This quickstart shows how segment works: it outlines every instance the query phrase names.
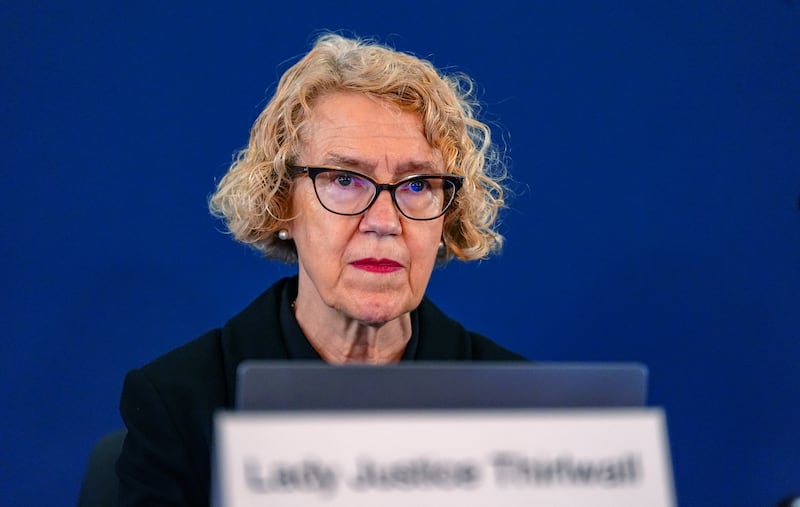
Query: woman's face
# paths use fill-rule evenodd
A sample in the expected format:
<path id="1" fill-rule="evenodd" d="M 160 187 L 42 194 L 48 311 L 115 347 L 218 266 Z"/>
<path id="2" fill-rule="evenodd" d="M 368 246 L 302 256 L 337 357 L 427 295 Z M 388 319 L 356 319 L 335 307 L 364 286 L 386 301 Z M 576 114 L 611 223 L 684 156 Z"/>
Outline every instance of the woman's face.
<path id="1" fill-rule="evenodd" d="M 321 303 L 345 317 L 369 324 L 381 324 L 392 320 L 416 308 L 421 301 L 434 266 L 442 233 L 443 218 L 427 221 L 409 220 L 397 210 L 388 191 L 381 192 L 374 204 L 363 214 L 355 216 L 341 216 L 325 210 L 318 201 L 310 177 L 302 176 L 295 179 L 292 202 L 292 220 L 288 229 L 297 246 L 299 269 L 299 286 L 298 301 L 317 307 Z M 303 141 L 297 165 L 348 169 L 362 173 L 381 183 L 393 183 L 410 174 L 442 172 L 442 157 L 426 142 L 420 117 L 390 104 L 361 94 L 337 92 L 318 97 L 302 137 Z"/>

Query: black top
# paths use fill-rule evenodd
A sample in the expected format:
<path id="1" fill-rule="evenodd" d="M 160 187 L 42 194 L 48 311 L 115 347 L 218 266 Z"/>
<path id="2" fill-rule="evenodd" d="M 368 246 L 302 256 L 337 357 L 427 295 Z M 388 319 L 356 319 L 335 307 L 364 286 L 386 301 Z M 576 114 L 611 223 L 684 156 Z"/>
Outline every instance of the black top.
<path id="1" fill-rule="evenodd" d="M 213 330 L 138 369 L 130 371 L 125 379 L 119 410 L 129 431 L 116 467 L 120 482 L 120 506 L 209 506 L 210 456 L 213 412 L 218 409 L 233 407 L 236 370 L 239 362 L 250 359 L 321 360 L 300 329 L 290 306 L 297 294 L 297 277 L 281 279 L 221 328 Z M 525 359 L 501 347 L 484 336 L 470 332 L 448 317 L 425 297 L 419 307 L 411 313 L 412 335 L 402 360 L 506 361 Z"/>

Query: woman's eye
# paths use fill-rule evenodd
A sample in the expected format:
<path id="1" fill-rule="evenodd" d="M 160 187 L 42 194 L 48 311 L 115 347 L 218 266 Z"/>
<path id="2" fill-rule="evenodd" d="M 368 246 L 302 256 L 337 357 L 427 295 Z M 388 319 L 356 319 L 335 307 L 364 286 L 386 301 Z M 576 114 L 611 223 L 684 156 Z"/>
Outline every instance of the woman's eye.
<path id="1" fill-rule="evenodd" d="M 423 180 L 414 180 L 407 183 L 407 188 L 411 191 L 416 193 L 421 192 L 426 190 L 429 186 L 427 182 Z"/>
<path id="2" fill-rule="evenodd" d="M 352 179 L 350 175 L 343 173 L 339 174 L 335 177 L 335 179 L 336 183 L 341 186 L 348 186 L 352 183 Z"/>

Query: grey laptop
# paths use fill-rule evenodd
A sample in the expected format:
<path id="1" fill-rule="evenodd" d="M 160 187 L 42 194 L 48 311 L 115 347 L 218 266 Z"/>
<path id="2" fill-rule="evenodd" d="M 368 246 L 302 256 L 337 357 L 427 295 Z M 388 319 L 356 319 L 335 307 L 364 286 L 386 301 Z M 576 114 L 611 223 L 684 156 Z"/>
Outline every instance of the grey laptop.
<path id="1" fill-rule="evenodd" d="M 245 361 L 238 367 L 235 410 L 364 410 L 413 409 L 545 408 L 637 407 L 645 405 L 648 373 L 643 365 L 631 363 L 507 363 L 461 362 L 413 362 L 379 366 L 346 364 L 335 366 L 320 362 L 274 361 Z"/>

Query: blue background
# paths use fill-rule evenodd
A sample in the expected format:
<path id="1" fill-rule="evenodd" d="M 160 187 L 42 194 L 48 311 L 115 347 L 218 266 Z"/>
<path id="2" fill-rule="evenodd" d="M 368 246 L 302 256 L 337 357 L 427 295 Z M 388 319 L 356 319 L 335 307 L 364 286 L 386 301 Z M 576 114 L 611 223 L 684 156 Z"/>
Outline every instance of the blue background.
<path id="1" fill-rule="evenodd" d="M 266 262 L 222 233 L 206 210 L 206 200 L 286 67 L 308 49 L 318 29 L 346 29 L 432 60 L 438 67 L 467 72 L 477 81 L 486 119 L 507 145 L 517 193 L 501 225 L 509 240 L 501 256 L 477 264 L 454 263 L 435 273 L 428 293 L 453 317 L 533 359 L 578 361 L 639 360 L 651 368 L 651 402 L 667 411 L 678 499 L 685 506 L 767 506 L 800 489 L 800 211 L 800 4 L 787 0 L 632 2 L 495 2 L 473 5 L 463 2 L 388 3 L 312 2 L 259 3 L 139 2 L 123 7 L 107 2 L 4 2 L 0 10 L 0 92 L 3 190 L 1 396 L 0 477 L 4 506 L 69 505 L 75 502 L 88 451 L 99 436 L 121 425 L 116 409 L 123 373 L 223 322 L 292 267 Z"/>

